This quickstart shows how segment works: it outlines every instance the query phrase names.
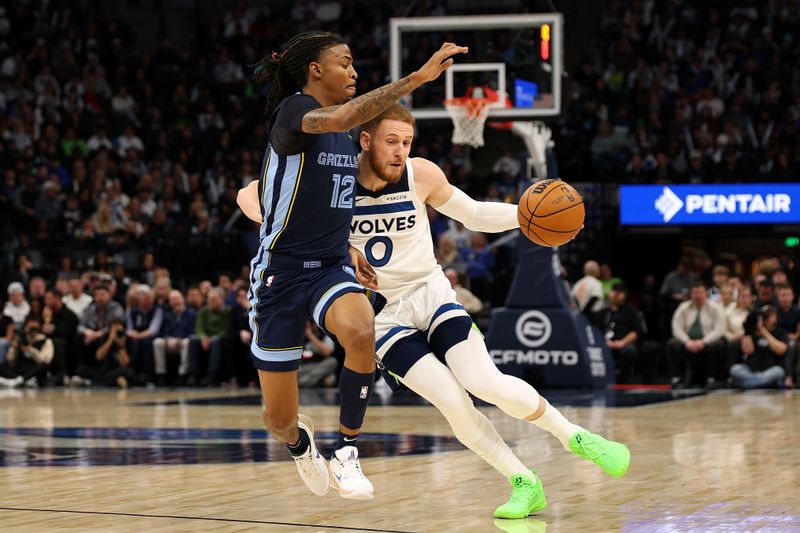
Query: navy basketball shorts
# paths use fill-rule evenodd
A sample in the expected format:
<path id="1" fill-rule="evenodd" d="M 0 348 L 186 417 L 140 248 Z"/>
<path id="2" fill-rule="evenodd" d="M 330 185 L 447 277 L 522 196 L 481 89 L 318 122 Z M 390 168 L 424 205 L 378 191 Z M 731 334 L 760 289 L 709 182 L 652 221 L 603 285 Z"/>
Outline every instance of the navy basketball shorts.
<path id="1" fill-rule="evenodd" d="M 382 296 L 367 289 L 357 282 L 348 257 L 328 266 L 319 261 L 303 261 L 289 268 L 274 256 L 253 267 L 252 275 L 254 280 L 249 293 L 250 303 L 249 319 L 252 332 L 251 355 L 256 369 L 268 371 L 290 371 L 298 369 L 304 344 L 306 321 L 311 319 L 330 335 L 324 327 L 326 313 L 336 299 L 348 293 L 365 293 L 370 299 L 377 314 L 386 302 Z"/>

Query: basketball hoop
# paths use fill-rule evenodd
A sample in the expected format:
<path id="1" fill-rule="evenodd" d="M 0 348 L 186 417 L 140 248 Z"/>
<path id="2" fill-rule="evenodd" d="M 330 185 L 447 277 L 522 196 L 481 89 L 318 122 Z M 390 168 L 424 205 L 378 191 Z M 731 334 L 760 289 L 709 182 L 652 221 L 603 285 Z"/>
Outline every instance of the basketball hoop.
<path id="1" fill-rule="evenodd" d="M 476 148 L 484 145 L 484 125 L 489 112 L 490 98 L 455 97 L 445 100 L 445 106 L 454 124 L 452 139 L 453 144 L 466 144 Z"/>

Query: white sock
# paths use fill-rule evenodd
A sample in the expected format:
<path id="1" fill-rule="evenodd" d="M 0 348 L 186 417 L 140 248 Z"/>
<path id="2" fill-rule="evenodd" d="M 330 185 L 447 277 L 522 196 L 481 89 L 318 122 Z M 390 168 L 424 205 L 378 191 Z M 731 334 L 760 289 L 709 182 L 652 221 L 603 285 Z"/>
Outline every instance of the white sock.
<path id="1" fill-rule="evenodd" d="M 550 433 L 557 438 L 558 438 L 564 448 L 569 451 L 569 438 L 576 432 L 585 429 L 570 422 L 562 413 L 543 398 L 541 399 L 546 402 L 546 407 L 543 415 L 531 422 L 540 428 Z"/>
<path id="2" fill-rule="evenodd" d="M 474 408 L 473 417 L 477 422 L 477 426 L 456 429 L 453 425 L 453 421 L 448 419 L 456 435 L 463 444 L 469 448 L 499 472 L 506 478 L 516 475 L 521 474 L 530 476 L 530 471 L 519 459 L 505 442 L 488 419 L 478 410 Z M 471 440 L 466 434 L 471 434 Z"/>
<path id="3" fill-rule="evenodd" d="M 441 363 L 431 354 L 427 354 L 416 363 L 412 367 L 401 380 L 407 386 L 432 403 L 445 417 L 458 440 L 506 477 L 521 474 L 530 475 L 530 470 L 520 461 L 498 433 L 493 425 L 481 412 L 476 409 L 471 399 L 448 367 Z"/>
<path id="4" fill-rule="evenodd" d="M 464 341 L 450 348 L 446 354 L 446 359 L 452 372 L 463 386 L 470 392 L 483 400 L 495 405 L 514 418 L 525 419 L 537 411 L 541 401 L 545 401 L 531 385 L 521 379 L 501 373 L 497 368 L 487 351 L 484 341 L 475 331 L 470 331 L 469 337 Z M 555 408 L 547 402 L 544 414 L 531 422 L 552 434 L 559 439 L 565 449 L 569 450 L 568 440 L 573 434 L 583 428 L 571 423 Z"/>

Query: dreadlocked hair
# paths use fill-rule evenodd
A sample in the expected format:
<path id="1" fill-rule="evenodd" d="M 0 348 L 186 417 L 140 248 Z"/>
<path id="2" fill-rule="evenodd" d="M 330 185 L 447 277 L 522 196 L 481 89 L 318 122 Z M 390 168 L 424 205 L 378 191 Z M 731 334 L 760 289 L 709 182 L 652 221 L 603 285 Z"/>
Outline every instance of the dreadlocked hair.
<path id="1" fill-rule="evenodd" d="M 259 62 L 251 66 L 255 67 L 254 75 L 255 81 L 259 85 L 265 83 L 269 85 L 267 97 L 266 110 L 267 115 L 274 109 L 281 100 L 301 90 L 308 80 L 308 67 L 311 62 L 319 61 L 322 54 L 326 49 L 339 44 L 347 44 L 342 36 L 328 32 L 312 31 L 299 34 L 291 38 L 282 54 L 274 53 L 265 57 Z"/>

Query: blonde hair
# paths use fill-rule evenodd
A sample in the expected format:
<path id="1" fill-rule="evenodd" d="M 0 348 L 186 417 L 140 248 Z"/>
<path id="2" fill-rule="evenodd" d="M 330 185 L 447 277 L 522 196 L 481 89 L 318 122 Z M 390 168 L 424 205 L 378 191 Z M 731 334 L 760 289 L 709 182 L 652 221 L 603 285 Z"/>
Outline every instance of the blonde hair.
<path id="1" fill-rule="evenodd" d="M 415 119 L 408 109 L 401 104 L 396 102 L 381 113 L 362 125 L 362 131 L 366 131 L 370 134 L 374 132 L 383 120 L 395 120 L 409 124 L 413 127 L 415 127 Z"/>

